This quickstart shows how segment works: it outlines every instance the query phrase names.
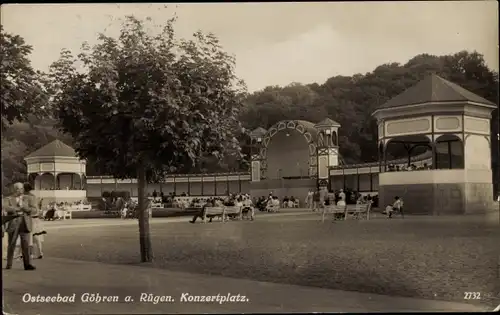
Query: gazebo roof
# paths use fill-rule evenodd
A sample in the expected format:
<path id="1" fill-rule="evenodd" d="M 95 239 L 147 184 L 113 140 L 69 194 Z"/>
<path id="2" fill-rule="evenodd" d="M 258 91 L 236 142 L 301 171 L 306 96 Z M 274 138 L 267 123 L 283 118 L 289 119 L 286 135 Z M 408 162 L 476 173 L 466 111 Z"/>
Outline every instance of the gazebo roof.
<path id="1" fill-rule="evenodd" d="M 473 102 L 489 106 L 496 106 L 495 104 L 467 90 L 456 84 L 444 79 L 437 75 L 432 74 L 387 102 L 379 107 L 379 109 L 384 109 L 410 105 L 426 103 L 455 102 Z"/>
<path id="2" fill-rule="evenodd" d="M 327 117 L 323 120 L 315 125 L 316 128 L 321 127 L 326 127 L 339 126 L 340 128 L 340 124 L 337 122 Z"/>
<path id="3" fill-rule="evenodd" d="M 73 148 L 59 140 L 56 139 L 48 144 L 33 152 L 25 157 L 28 158 L 39 157 L 43 156 L 47 156 L 72 157 L 76 158 L 78 157 L 75 150 Z"/>

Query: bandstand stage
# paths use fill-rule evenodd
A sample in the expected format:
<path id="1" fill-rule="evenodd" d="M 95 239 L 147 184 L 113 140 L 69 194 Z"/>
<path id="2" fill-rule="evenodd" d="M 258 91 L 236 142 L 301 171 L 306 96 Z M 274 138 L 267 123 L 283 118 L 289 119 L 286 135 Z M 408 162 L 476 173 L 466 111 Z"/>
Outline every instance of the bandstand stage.
<path id="1" fill-rule="evenodd" d="M 318 123 L 301 120 L 280 121 L 269 129 L 258 128 L 251 133 L 251 168 L 249 173 L 199 174 L 169 176 L 161 183 L 147 185 L 147 192 L 186 194 L 190 196 L 221 196 L 236 192 L 250 193 L 253 197 L 266 196 L 271 192 L 278 197 L 293 196 L 303 202 L 309 190 L 326 187 L 332 190 L 349 189 L 363 193 L 378 194 L 381 207 L 391 203 L 396 195 L 405 200 L 405 212 L 427 214 L 462 214 L 483 212 L 493 207 L 493 189 L 492 180 L 490 119 L 496 105 L 436 75 L 431 75 L 379 107 L 373 114 L 378 126 L 379 161 L 352 165 L 343 165 L 339 150 L 339 123 L 327 118 Z M 41 197 L 53 194 L 74 198 L 87 197 L 100 197 L 104 191 L 130 191 L 132 196 L 137 196 L 136 179 L 118 180 L 108 176 L 85 176 L 85 162 L 77 158 L 73 149 L 61 143 L 52 144 L 51 150 L 58 146 L 65 147 L 64 156 L 58 151 L 57 156 L 49 157 L 51 151 L 43 148 L 26 157 L 30 179 L 35 182 L 35 189 Z M 389 158 L 390 151 L 406 152 L 404 157 Z M 40 156 L 40 151 L 46 155 Z"/>

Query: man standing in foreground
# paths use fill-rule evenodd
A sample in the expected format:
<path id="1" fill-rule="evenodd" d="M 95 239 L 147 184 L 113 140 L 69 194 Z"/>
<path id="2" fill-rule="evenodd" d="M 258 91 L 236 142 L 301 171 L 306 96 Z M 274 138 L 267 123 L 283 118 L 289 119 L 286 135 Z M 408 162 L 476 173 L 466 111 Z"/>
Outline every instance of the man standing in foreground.
<path id="1" fill-rule="evenodd" d="M 5 200 L 4 209 L 8 215 L 17 215 L 9 224 L 7 228 L 8 238 L 7 263 L 6 269 L 11 269 L 12 267 L 13 259 L 17 238 L 20 237 L 24 268 L 26 270 L 33 270 L 37 269 L 31 264 L 31 257 L 29 248 L 32 228 L 32 214 L 37 211 L 36 200 L 32 196 L 24 195 L 24 185 L 18 182 L 14 184 L 14 194 Z"/>

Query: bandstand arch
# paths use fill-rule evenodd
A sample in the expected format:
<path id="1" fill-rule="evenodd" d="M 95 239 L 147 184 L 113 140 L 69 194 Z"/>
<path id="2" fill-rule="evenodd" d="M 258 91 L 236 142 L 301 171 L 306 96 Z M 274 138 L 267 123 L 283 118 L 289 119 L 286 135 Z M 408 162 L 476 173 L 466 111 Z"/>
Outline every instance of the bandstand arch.
<path id="1" fill-rule="evenodd" d="M 263 137 L 262 146 L 260 150 L 261 166 L 260 165 L 261 178 L 267 178 L 268 164 L 268 148 L 273 137 L 280 132 L 287 131 L 296 131 L 301 134 L 306 141 L 308 148 L 309 157 L 308 174 L 309 178 L 315 178 L 317 175 L 317 141 L 320 141 L 318 135 L 322 136 L 315 127 L 315 125 L 309 121 L 299 120 L 284 120 L 286 121 L 281 121 L 272 126 Z"/>

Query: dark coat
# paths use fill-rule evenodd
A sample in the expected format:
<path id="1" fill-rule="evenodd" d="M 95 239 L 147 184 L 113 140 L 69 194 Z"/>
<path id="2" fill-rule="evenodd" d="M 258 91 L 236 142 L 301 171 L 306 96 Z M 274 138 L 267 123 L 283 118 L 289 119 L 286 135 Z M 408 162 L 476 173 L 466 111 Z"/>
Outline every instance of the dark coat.
<path id="1" fill-rule="evenodd" d="M 26 232 L 31 232 L 33 224 L 32 221 L 32 215 L 36 215 L 38 211 L 37 206 L 36 197 L 31 195 L 22 195 L 22 207 L 17 206 L 16 196 L 11 196 L 6 198 L 3 206 L 5 211 L 7 215 L 14 215 L 18 214 L 19 216 L 11 220 L 7 226 L 6 229 L 7 232 L 14 232 L 15 230 L 23 225 L 26 229 Z"/>

